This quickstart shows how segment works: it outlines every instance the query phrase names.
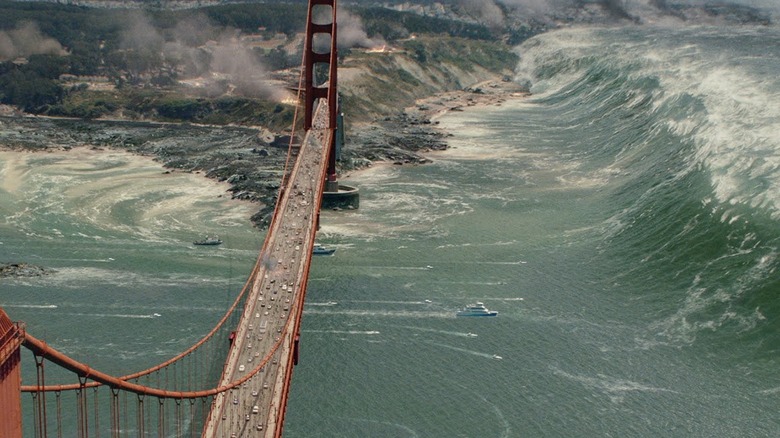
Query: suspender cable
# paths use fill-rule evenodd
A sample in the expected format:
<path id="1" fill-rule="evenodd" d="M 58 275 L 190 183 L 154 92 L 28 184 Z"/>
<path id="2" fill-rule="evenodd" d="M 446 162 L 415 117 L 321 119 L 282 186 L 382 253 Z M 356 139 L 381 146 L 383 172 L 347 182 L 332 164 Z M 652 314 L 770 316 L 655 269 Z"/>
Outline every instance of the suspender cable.
<path id="1" fill-rule="evenodd" d="M 40 396 L 37 397 L 36 412 L 36 426 L 39 436 L 43 437 L 47 437 L 47 429 L 46 406 L 45 392 L 39 391 Z M 36 383 L 38 388 L 43 388 L 45 385 L 44 358 L 34 353 L 36 364 Z"/>
<path id="2" fill-rule="evenodd" d="M 164 399 L 158 399 L 158 437 L 164 437 L 165 435 L 164 419 L 165 414 L 164 405 Z"/>
<path id="3" fill-rule="evenodd" d="M 87 397 L 86 387 L 85 386 L 87 378 L 86 377 L 79 376 L 79 388 L 77 391 L 77 406 L 79 430 L 79 437 L 88 438 L 88 420 Z"/>
<path id="4" fill-rule="evenodd" d="M 194 438 L 194 434 L 196 429 L 195 420 L 195 407 L 194 409 L 195 400 L 193 399 L 189 399 L 189 420 L 190 438 Z"/>
<path id="5" fill-rule="evenodd" d="M 143 400 L 143 395 L 139 394 L 137 397 L 136 415 L 136 419 L 137 425 L 136 427 L 138 432 L 138 437 L 141 438 L 145 435 L 144 427 Z"/>
<path id="6" fill-rule="evenodd" d="M 62 438 L 62 420 L 61 397 L 61 391 L 55 391 L 56 406 L 57 428 L 57 437 Z"/>
<path id="7" fill-rule="evenodd" d="M 100 423 L 99 418 L 100 406 L 98 398 L 98 387 L 94 387 L 93 390 L 94 414 L 94 423 L 95 437 L 98 438 L 100 437 Z"/>
<path id="8" fill-rule="evenodd" d="M 176 399 L 175 402 L 175 414 L 174 412 L 175 419 L 176 435 L 174 436 L 181 437 L 182 435 L 182 420 L 181 403 L 181 399 Z"/>
<path id="9" fill-rule="evenodd" d="M 84 427 L 82 419 L 84 414 L 83 411 L 82 398 L 83 400 L 83 387 L 76 390 L 77 426 L 77 436 L 80 438 L 86 438 L 84 434 Z"/>
<path id="10" fill-rule="evenodd" d="M 110 413 L 111 429 L 111 438 L 119 438 L 119 400 L 118 395 L 119 391 L 111 387 Z"/>
<path id="11" fill-rule="evenodd" d="M 124 408 L 124 412 L 123 416 L 124 420 L 124 429 L 125 431 L 129 430 L 129 419 L 128 421 L 129 413 L 128 392 L 124 392 L 123 402 Z"/>
<path id="12" fill-rule="evenodd" d="M 38 403 L 39 393 L 35 392 L 31 392 L 33 406 L 34 432 L 36 438 L 42 438 L 41 432 L 40 415 L 38 407 Z"/>

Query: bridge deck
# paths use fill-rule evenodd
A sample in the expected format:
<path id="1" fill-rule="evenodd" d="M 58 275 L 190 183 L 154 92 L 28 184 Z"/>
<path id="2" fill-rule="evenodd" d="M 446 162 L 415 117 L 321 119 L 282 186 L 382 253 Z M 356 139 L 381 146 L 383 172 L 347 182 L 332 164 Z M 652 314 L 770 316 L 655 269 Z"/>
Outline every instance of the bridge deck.
<path id="1" fill-rule="evenodd" d="M 203 433 L 204 437 L 280 436 L 289 384 L 296 353 L 296 345 L 323 189 L 332 130 L 328 129 L 328 102 L 321 102 L 316 113 L 314 126 L 307 132 L 294 166 L 281 195 L 257 265 L 249 281 L 252 285 L 223 372 L 221 386 L 245 378 L 241 385 L 216 397 Z"/>

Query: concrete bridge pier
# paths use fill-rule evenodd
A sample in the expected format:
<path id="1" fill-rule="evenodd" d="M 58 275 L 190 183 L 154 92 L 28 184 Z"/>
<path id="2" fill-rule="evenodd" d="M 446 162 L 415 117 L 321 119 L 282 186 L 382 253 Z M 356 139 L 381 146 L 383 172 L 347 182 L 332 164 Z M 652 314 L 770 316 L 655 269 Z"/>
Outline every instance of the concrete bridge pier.
<path id="1" fill-rule="evenodd" d="M 336 181 L 328 181 L 326 184 L 325 191 L 323 192 L 322 207 L 324 209 L 355 209 L 359 208 L 359 192 L 358 188 L 342 184 Z"/>

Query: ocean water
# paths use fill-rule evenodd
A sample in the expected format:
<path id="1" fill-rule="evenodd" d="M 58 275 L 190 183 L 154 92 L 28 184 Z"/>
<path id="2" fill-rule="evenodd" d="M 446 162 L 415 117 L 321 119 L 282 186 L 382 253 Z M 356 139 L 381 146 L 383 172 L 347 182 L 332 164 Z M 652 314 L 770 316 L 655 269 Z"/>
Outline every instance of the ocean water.
<path id="1" fill-rule="evenodd" d="M 296 368 L 285 432 L 286 437 L 379 437 L 682 436 L 711 437 L 778 436 L 780 432 L 780 321 L 778 317 L 780 220 L 780 34 L 776 28 L 638 28 L 570 29 L 536 36 L 518 49 L 522 59 L 516 80 L 531 84 L 532 98 L 446 115 L 441 124 L 453 134 L 450 151 L 434 157 L 434 164 L 416 167 L 379 167 L 350 180 L 362 190 L 361 211 L 325 214 L 320 237 L 339 249 L 334 258 L 315 259 L 303 328 L 300 365 Z M 495 319 L 460 319 L 453 316 L 458 307 L 478 300 L 500 313 Z"/>
<path id="2" fill-rule="evenodd" d="M 303 322 L 299 365 L 295 368 L 284 437 L 569 437 L 573 436 L 736 437 L 780 436 L 780 322 L 777 295 L 780 291 L 780 78 L 780 32 L 775 28 L 659 28 L 566 29 L 537 36 L 521 45 L 517 80 L 531 85 L 531 98 L 446 115 L 440 124 L 452 133 L 450 149 L 425 166 L 378 166 L 343 179 L 361 188 L 361 209 L 323 213 L 318 241 L 337 250 L 334 256 L 313 258 Z M 98 368 L 118 373 L 147 367 L 191 344 L 214 324 L 240 288 L 264 236 L 248 227 L 248 209 L 219 197 L 225 189 L 188 174 L 163 175 L 160 169 L 119 154 L 100 155 L 84 172 L 84 160 L 28 155 L 3 154 L 0 237 L 2 258 L 44 264 L 59 271 L 41 279 L 3 280 L 0 304 L 33 333 Z M 478 300 L 499 313 L 497 318 L 455 318 L 458 308 Z M 191 239 L 215 231 L 227 242 L 213 252 L 190 246 Z M 74 179 L 88 185 L 82 190 L 64 189 Z M 149 186 L 117 182 L 134 175 Z M 91 183 L 101 196 L 86 197 Z"/>
<path id="3" fill-rule="evenodd" d="M 173 356 L 201 338 L 222 317 L 244 283 L 264 236 L 251 228 L 246 219 L 254 212 L 253 206 L 231 200 L 226 186 L 191 173 L 167 173 L 159 163 L 119 151 L 96 151 L 84 148 L 66 152 L 40 153 L 0 152 L 0 263 L 30 263 L 55 270 L 53 274 L 36 278 L 0 279 L 0 304 L 13 320 L 25 321 L 28 332 L 95 368 L 119 375 L 145 368 Z M 207 234 L 219 234 L 226 243 L 218 248 L 195 247 L 191 243 Z M 22 366 L 36 376 L 34 367 Z"/>

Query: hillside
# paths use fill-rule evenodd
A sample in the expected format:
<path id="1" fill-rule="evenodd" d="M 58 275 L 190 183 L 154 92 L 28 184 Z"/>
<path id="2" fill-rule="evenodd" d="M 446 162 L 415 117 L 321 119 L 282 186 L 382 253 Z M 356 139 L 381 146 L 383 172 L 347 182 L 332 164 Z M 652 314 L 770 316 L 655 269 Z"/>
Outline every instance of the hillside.
<path id="1" fill-rule="evenodd" d="M 399 41 L 397 45 L 386 46 L 380 51 L 353 51 L 339 67 L 339 83 L 345 112 L 353 121 L 367 121 L 374 118 L 393 114 L 413 104 L 418 98 L 454 90 L 460 90 L 486 80 L 512 76 L 518 58 L 504 44 L 447 37 L 420 36 L 416 38 Z"/>
<path id="2" fill-rule="evenodd" d="M 273 205 L 295 110 L 294 91 L 299 83 L 306 5 L 304 1 L 249 3 L 208 2 L 209 6 L 185 8 L 195 2 L 133 2 L 97 1 L 79 2 L 17 2 L 0 0 L 0 128 L 3 147 L 32 149 L 88 147 L 116 147 L 155 157 L 171 169 L 205 174 L 230 183 L 234 197 Z M 438 108 L 456 108 L 480 101 L 500 102 L 504 87 L 507 93 L 523 91 L 512 79 L 518 59 L 513 47 L 536 33 L 574 23 L 619 23 L 631 25 L 661 17 L 684 20 L 694 17 L 761 24 L 769 22 L 765 15 L 747 7 L 725 6 L 691 8 L 660 1 L 641 17 L 619 7 L 621 2 L 603 0 L 562 2 L 567 7 L 542 13 L 494 2 L 460 2 L 447 8 L 438 2 L 421 0 L 349 4 L 339 9 L 339 85 L 346 122 L 347 141 L 340 164 L 342 171 L 366 166 L 379 159 L 400 164 L 425 162 L 424 152 L 448 147 L 431 116 Z M 262 225 L 268 207 L 253 219 Z M 29 113 L 49 118 L 18 117 Z"/>

